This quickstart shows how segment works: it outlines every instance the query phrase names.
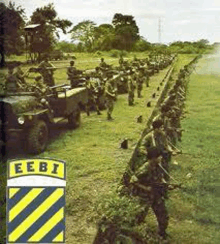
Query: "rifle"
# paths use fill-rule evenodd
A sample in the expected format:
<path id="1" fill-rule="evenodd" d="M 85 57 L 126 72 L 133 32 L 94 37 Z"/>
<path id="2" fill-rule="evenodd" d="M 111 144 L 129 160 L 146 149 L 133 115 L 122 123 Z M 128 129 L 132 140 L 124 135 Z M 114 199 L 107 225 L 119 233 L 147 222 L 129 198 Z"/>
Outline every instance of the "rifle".
<path id="1" fill-rule="evenodd" d="M 167 138 L 168 143 L 171 147 L 175 149 L 177 154 L 181 154 L 182 152 L 183 151 L 179 149 L 174 145 L 171 143 L 173 142 L 169 142 L 171 141 Z"/>
<path id="2" fill-rule="evenodd" d="M 156 188 L 158 187 L 166 189 L 173 190 L 177 188 L 181 189 L 182 188 L 182 184 L 180 183 L 175 184 L 171 183 L 164 183 L 160 182 L 148 183 L 148 186 L 143 185 L 143 184 L 138 183 L 134 182 L 136 183 L 130 183 L 129 185 L 131 188 L 131 190 L 134 186 L 136 189 L 136 187 L 145 191 L 145 192 L 149 192 L 151 191 L 151 187 L 156 187 Z"/>
<path id="3" fill-rule="evenodd" d="M 32 67 L 30 68 L 29 68 L 28 72 L 39 72 L 46 69 L 47 70 L 54 70 L 66 68 L 68 67 Z"/>

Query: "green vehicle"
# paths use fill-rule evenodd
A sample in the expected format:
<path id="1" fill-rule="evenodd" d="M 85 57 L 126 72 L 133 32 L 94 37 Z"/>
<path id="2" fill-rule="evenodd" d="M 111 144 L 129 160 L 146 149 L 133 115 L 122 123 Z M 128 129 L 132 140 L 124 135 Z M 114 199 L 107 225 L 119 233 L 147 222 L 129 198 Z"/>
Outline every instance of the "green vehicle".
<path id="1" fill-rule="evenodd" d="M 21 140 L 25 143 L 25 149 L 28 153 L 39 154 L 45 150 L 48 142 L 49 132 L 50 125 L 57 124 L 66 119 L 68 122 L 70 128 L 77 128 L 81 122 L 81 107 L 87 103 L 88 99 L 87 89 L 83 87 L 72 89 L 65 85 L 50 87 L 50 91 L 43 95 L 42 92 L 38 87 L 33 86 L 31 92 L 15 92 L 11 93 L 7 92 L 2 93 L 0 97 L 0 119 L 1 145 L 3 145 L 10 139 L 15 137 Z"/>

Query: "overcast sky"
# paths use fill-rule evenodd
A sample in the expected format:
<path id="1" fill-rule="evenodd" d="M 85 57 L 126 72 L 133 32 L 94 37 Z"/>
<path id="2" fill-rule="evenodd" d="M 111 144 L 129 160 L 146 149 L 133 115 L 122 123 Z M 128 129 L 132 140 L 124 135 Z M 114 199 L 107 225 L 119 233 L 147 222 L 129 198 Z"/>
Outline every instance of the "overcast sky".
<path id="1" fill-rule="evenodd" d="M 139 28 L 140 35 L 146 38 L 150 42 L 158 42 L 159 38 L 158 32 L 159 22 L 159 18 L 161 18 L 161 40 L 163 43 L 167 43 L 175 41 L 196 41 L 200 39 L 208 39 L 211 43 L 216 42 L 220 42 L 220 0 L 81 0 L 33 0 L 14 0 L 16 6 L 21 5 L 25 10 L 28 18 L 37 7 L 41 7 L 49 3 L 53 2 L 59 17 L 62 18 L 69 19 L 75 25 L 84 20 L 92 20 L 98 25 L 104 23 L 111 23 L 113 17 L 115 13 L 119 13 L 133 15 Z M 68 39 L 68 36 L 62 36 L 62 39 Z M 2 0 L 4 1 L 8 2 L 8 0 Z"/>

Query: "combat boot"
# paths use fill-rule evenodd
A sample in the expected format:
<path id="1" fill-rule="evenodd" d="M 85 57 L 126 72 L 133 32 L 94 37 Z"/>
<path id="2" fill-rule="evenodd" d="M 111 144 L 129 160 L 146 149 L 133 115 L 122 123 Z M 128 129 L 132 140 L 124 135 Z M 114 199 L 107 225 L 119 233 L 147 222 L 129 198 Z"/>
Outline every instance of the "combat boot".
<path id="1" fill-rule="evenodd" d="M 113 119 L 110 114 L 108 114 L 107 119 L 108 120 L 113 120 Z"/>

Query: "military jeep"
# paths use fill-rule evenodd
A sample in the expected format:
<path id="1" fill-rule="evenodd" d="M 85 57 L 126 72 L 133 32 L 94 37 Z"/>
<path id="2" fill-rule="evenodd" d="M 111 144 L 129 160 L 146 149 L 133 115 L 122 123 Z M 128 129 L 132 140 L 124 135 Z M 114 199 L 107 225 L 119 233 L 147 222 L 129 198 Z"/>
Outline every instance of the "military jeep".
<path id="1" fill-rule="evenodd" d="M 87 89 L 82 87 L 73 89 L 65 85 L 60 85 L 58 86 L 50 87 L 50 91 L 46 94 L 42 94 L 42 91 L 36 87 L 30 92 L 12 92 L 14 93 L 4 92 L 0 97 L 0 128 L 1 144 L 5 144 L 11 137 L 19 137 L 26 144 L 25 149 L 30 153 L 37 154 L 43 152 L 47 146 L 49 133 L 48 133 L 50 125 L 58 123 L 67 118 L 70 129 L 71 128 L 77 128 L 80 124 L 81 118 L 80 114 L 82 105 L 86 104 L 88 100 Z"/>

